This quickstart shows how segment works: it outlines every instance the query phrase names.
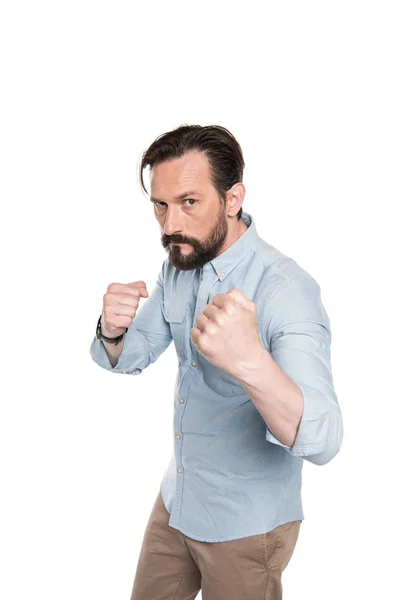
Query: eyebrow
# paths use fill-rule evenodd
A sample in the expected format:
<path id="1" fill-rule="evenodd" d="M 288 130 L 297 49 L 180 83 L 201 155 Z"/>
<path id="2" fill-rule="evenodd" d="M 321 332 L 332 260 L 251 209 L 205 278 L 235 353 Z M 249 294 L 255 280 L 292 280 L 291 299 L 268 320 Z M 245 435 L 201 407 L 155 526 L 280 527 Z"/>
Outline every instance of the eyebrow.
<path id="1" fill-rule="evenodd" d="M 190 196 L 196 196 L 201 197 L 201 195 L 199 192 L 193 191 L 189 191 L 187 192 L 186 192 L 177 196 L 176 199 L 177 200 L 182 200 L 187 197 Z M 153 197 L 150 197 L 150 201 L 153 202 L 163 202 L 163 201 Z"/>

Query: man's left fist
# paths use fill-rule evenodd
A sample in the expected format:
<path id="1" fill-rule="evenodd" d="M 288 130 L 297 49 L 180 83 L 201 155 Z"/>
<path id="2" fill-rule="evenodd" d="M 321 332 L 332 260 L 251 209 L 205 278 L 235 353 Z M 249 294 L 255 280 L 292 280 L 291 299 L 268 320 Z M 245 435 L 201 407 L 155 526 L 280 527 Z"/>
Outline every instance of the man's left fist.
<path id="1" fill-rule="evenodd" d="M 212 303 L 207 305 L 202 314 L 197 317 L 195 325 L 190 331 L 191 339 L 197 350 L 207 358 L 213 365 L 226 371 L 234 376 L 240 373 L 246 363 L 251 365 L 252 357 L 256 359 L 264 349 L 261 342 L 258 331 L 258 320 L 256 304 L 236 288 L 225 294 L 218 294 L 214 296 Z"/>

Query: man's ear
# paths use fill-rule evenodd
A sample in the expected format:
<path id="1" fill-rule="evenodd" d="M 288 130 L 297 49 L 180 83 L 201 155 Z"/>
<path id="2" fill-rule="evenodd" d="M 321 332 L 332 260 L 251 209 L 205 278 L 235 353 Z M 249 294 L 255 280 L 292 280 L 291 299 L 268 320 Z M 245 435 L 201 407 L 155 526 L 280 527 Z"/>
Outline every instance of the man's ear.
<path id="1" fill-rule="evenodd" d="M 236 216 L 240 209 L 244 200 L 246 189 L 242 182 L 237 182 L 239 183 L 234 184 L 227 193 L 227 202 L 229 202 L 228 216 Z"/>

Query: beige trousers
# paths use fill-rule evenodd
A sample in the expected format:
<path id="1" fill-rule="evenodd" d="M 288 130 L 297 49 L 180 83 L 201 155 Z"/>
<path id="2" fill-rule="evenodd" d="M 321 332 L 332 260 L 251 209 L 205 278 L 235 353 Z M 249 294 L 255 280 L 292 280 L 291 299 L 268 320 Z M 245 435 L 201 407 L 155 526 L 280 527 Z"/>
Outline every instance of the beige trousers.
<path id="1" fill-rule="evenodd" d="M 212 543 L 194 540 L 169 525 L 169 516 L 159 491 L 145 531 L 130 600 L 193 600 L 201 590 L 203 600 L 282 600 L 282 587 L 281 576 L 293 553 L 299 534 L 301 521 L 293 521 L 279 526 L 269 532 L 229 541 Z"/>

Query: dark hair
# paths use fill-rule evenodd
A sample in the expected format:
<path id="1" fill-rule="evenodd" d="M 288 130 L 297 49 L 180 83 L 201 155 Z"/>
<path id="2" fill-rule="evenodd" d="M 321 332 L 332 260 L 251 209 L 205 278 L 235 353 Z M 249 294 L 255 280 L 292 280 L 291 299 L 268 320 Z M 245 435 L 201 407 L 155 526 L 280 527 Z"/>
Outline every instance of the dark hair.
<path id="1" fill-rule="evenodd" d="M 208 158 L 214 187 L 222 200 L 226 201 L 226 192 L 236 183 L 242 181 L 244 167 L 245 165 L 240 145 L 232 134 L 225 127 L 214 125 L 205 126 L 197 125 L 182 125 L 177 128 L 159 136 L 155 140 L 143 154 L 140 165 L 140 185 L 147 194 L 143 179 L 143 171 L 147 166 L 152 167 L 161 162 L 180 157 L 185 153 L 192 150 L 197 150 L 201 152 Z M 242 206 L 237 214 L 239 220 L 242 214 Z"/>

